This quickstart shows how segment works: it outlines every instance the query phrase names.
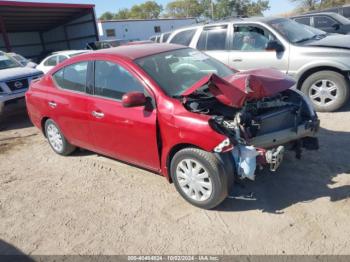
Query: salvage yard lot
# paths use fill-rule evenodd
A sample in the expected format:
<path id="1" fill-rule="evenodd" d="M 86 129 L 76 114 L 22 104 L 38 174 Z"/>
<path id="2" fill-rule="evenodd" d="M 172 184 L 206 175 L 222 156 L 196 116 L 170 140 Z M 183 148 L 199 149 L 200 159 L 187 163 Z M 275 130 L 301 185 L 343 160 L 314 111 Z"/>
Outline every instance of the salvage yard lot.
<path id="1" fill-rule="evenodd" d="M 27 253 L 34 254 L 350 254 L 350 105 L 341 112 L 319 114 L 321 121 L 320 151 L 305 151 L 301 160 L 294 160 L 294 154 L 288 153 L 283 164 L 276 173 L 260 171 L 255 182 L 244 181 L 243 185 L 235 185 L 230 197 L 214 211 L 207 211 L 191 206 L 180 197 L 173 186 L 160 176 L 87 151 L 80 150 L 68 157 L 62 157 L 55 154 L 39 131 L 31 125 L 22 108 L 17 106 L 15 114 L 8 115 L 4 122 L 0 136 L 0 239 Z"/>

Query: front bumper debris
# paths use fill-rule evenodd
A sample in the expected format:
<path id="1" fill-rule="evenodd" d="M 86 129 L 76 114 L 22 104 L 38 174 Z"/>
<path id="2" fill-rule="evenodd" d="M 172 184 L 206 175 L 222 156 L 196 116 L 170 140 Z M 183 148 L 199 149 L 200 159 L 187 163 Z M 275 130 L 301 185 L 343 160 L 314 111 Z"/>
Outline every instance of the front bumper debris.
<path id="1" fill-rule="evenodd" d="M 280 146 L 271 150 L 266 151 L 265 155 L 266 163 L 270 165 L 270 170 L 274 172 L 275 171 L 276 171 L 282 162 L 283 160 L 284 153 L 285 151 L 284 146 Z"/>

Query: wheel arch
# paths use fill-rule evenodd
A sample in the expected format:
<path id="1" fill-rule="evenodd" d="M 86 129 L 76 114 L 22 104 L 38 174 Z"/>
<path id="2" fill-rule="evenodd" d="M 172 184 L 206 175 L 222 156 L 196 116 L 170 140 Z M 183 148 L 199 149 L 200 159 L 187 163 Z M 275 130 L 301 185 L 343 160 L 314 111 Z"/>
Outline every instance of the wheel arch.
<path id="1" fill-rule="evenodd" d="M 46 137 L 45 126 L 46 121 L 50 118 L 46 116 L 42 118 L 41 121 L 40 128 L 44 136 Z"/>
<path id="2" fill-rule="evenodd" d="M 314 67 L 306 70 L 306 71 L 302 73 L 298 79 L 297 84 L 297 89 L 301 91 L 301 87 L 305 80 L 311 75 L 317 72 L 324 71 L 331 71 L 336 72 L 344 76 L 346 80 L 347 78 L 348 80 L 348 73 L 336 67 L 332 66 L 317 66 L 319 67 Z"/>
<path id="3" fill-rule="evenodd" d="M 173 146 L 168 152 L 166 157 L 166 161 L 165 166 L 167 171 L 165 175 L 169 182 L 170 183 L 172 183 L 172 179 L 170 173 L 170 167 L 171 161 L 176 153 L 183 149 L 188 148 L 195 148 L 200 149 L 205 151 L 207 151 L 203 149 L 196 145 L 188 143 L 181 143 Z"/>

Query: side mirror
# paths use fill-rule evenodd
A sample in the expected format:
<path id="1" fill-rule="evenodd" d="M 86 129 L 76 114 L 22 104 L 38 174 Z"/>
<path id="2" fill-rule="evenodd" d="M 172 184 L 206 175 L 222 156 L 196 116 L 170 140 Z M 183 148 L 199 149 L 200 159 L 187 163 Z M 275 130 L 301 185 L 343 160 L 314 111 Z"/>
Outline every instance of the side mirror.
<path id="1" fill-rule="evenodd" d="M 122 105 L 125 107 L 135 107 L 142 106 L 146 105 L 147 100 L 145 95 L 141 92 L 130 92 L 125 94 L 124 94 L 122 98 Z"/>
<path id="2" fill-rule="evenodd" d="M 340 24 L 335 24 L 331 26 L 336 30 L 339 30 L 340 28 Z"/>
<path id="3" fill-rule="evenodd" d="M 271 40 L 267 43 L 266 48 L 266 50 L 269 51 L 283 52 L 284 50 L 284 46 L 282 44 L 275 40 Z"/>

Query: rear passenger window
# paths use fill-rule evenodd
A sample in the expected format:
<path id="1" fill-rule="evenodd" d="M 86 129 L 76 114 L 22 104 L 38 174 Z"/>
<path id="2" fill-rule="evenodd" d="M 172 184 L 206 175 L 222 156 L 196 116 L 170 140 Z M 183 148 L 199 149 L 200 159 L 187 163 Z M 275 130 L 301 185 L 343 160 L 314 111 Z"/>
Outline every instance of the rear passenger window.
<path id="1" fill-rule="evenodd" d="M 226 46 L 227 26 L 221 26 L 217 27 L 208 27 L 204 28 L 201 34 L 197 44 L 197 49 L 202 50 L 226 50 Z"/>
<path id="2" fill-rule="evenodd" d="M 58 58 L 58 63 L 60 63 L 67 59 L 68 58 L 62 55 L 59 55 Z"/>
<path id="3" fill-rule="evenodd" d="M 48 58 L 44 63 L 45 66 L 56 66 L 57 64 L 57 56 L 53 56 L 53 57 Z"/>
<path id="4" fill-rule="evenodd" d="M 334 26 L 332 25 L 336 24 L 335 20 L 332 19 L 328 17 L 324 16 L 316 16 L 318 17 L 314 17 L 314 24 L 316 28 L 321 28 Z"/>
<path id="5" fill-rule="evenodd" d="M 195 29 L 191 29 L 193 30 L 188 30 L 182 31 L 178 33 L 171 39 L 170 43 L 178 44 L 186 46 L 190 46 L 189 45 L 196 31 Z"/>
<path id="6" fill-rule="evenodd" d="M 302 24 L 307 25 L 311 26 L 310 25 L 310 17 L 304 17 L 300 18 L 296 18 L 295 21 Z"/>
<path id="7" fill-rule="evenodd" d="M 53 75 L 53 78 L 58 86 L 63 89 L 66 89 L 79 92 L 85 92 L 86 82 L 87 78 L 87 74 L 88 62 L 81 62 L 75 64 L 64 67 Z"/>
<path id="8" fill-rule="evenodd" d="M 111 62 L 105 61 L 95 61 L 95 95 L 110 98 L 121 100 L 123 95 L 127 92 L 136 91 L 144 92 L 144 89 L 142 85 L 134 76 L 121 66 L 117 64 Z"/>

